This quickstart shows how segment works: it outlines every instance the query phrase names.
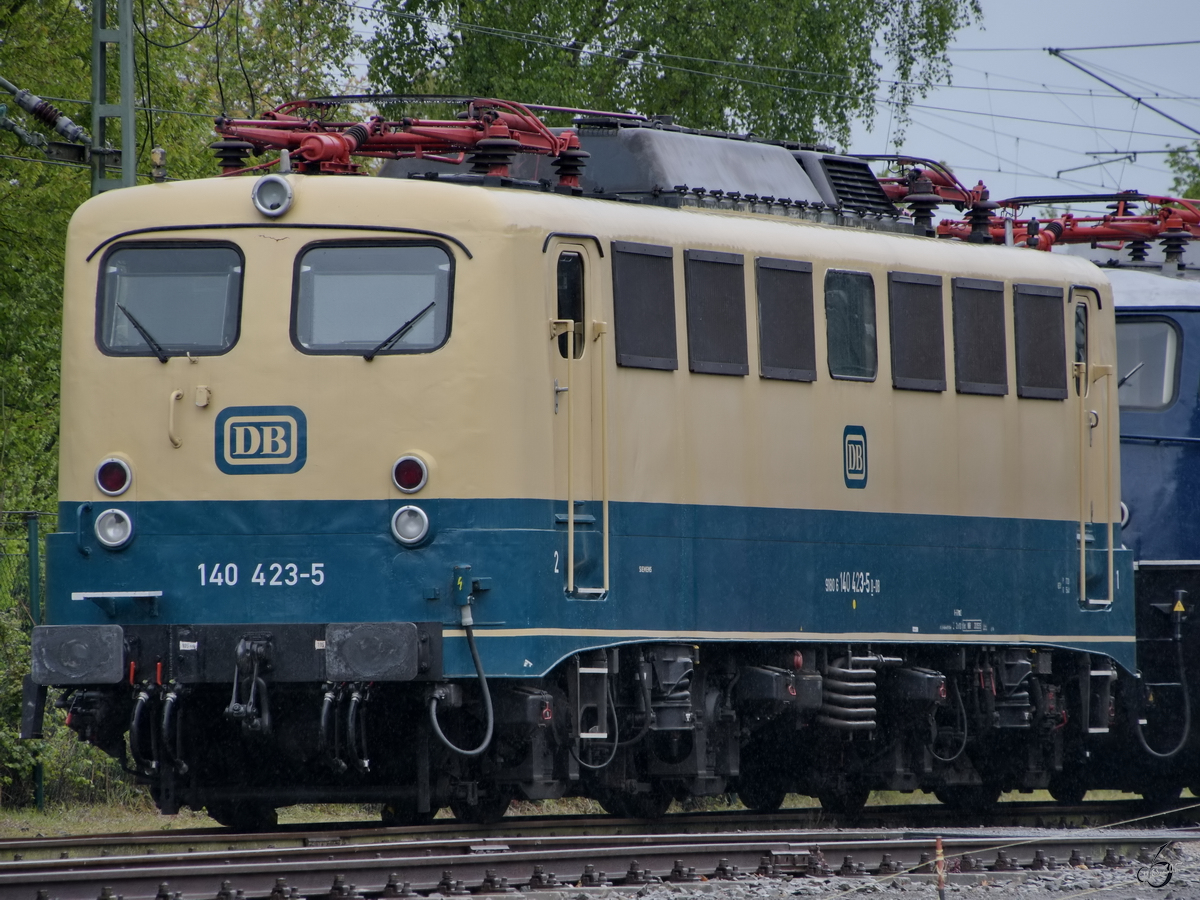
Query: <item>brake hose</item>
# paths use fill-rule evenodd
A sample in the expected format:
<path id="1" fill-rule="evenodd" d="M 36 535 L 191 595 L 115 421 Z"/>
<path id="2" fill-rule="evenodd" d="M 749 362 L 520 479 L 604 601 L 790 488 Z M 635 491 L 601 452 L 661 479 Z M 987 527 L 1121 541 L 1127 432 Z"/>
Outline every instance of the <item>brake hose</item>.
<path id="1" fill-rule="evenodd" d="M 473 628 L 469 625 L 465 625 L 465 634 L 474 663 L 483 695 L 486 719 L 486 732 L 480 745 L 473 749 L 463 749 L 453 744 L 444 734 L 438 722 L 437 714 L 438 696 L 436 691 L 430 696 L 429 705 L 430 721 L 435 735 L 442 744 L 453 752 L 463 756 L 474 757 L 483 754 L 491 744 L 494 728 L 494 715 L 492 699 L 473 634 Z"/>
<path id="2" fill-rule="evenodd" d="M 1170 759 L 1176 756 L 1185 746 L 1190 736 L 1191 718 L 1190 699 L 1181 640 L 1175 639 L 1183 704 L 1183 719 L 1182 734 L 1178 743 L 1174 748 L 1167 752 L 1156 751 L 1149 746 L 1144 734 L 1140 718 L 1135 719 L 1135 732 L 1139 743 L 1144 751 L 1156 759 Z"/>

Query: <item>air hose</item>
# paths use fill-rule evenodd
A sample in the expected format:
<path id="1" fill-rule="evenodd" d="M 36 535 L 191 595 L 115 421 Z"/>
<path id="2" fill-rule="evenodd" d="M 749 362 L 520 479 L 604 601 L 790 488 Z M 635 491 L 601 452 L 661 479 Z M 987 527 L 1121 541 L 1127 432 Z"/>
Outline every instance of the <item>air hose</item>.
<path id="1" fill-rule="evenodd" d="M 1174 757 L 1184 748 L 1190 736 L 1191 720 L 1190 698 L 1182 647 L 1182 642 L 1177 635 L 1175 642 L 1183 704 L 1183 717 L 1182 734 L 1176 746 L 1167 752 L 1159 752 L 1150 747 L 1145 737 L 1140 718 L 1135 720 L 1135 731 L 1137 739 L 1143 750 L 1152 757 L 1159 759 L 1170 759 Z"/>
<path id="2" fill-rule="evenodd" d="M 482 755 L 488 748 L 492 740 L 494 728 L 494 713 L 491 695 L 473 634 L 473 628 L 469 625 L 465 625 L 465 634 L 478 677 L 484 700 L 486 720 L 486 732 L 482 741 L 477 748 L 463 749 L 452 743 L 442 731 L 437 718 L 438 695 L 436 691 L 430 696 L 429 705 L 430 721 L 435 735 L 444 746 L 453 752 L 463 756 L 472 757 Z"/>

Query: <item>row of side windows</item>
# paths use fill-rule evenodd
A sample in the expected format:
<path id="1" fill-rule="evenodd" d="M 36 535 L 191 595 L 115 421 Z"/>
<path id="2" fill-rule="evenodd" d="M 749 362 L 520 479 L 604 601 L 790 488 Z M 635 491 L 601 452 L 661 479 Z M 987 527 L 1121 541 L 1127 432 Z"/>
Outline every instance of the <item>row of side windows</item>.
<path id="1" fill-rule="evenodd" d="M 617 362 L 620 366 L 677 370 L 673 251 L 671 247 L 614 241 L 612 255 Z M 695 373 L 749 375 L 745 305 L 744 257 L 740 254 L 685 250 L 685 286 L 689 369 Z M 757 257 L 755 266 L 761 377 L 811 382 L 817 379 L 813 271 L 811 262 Z M 946 391 L 942 276 L 892 271 L 887 278 L 893 387 L 907 390 Z M 1006 395 L 1009 391 L 1003 282 L 953 277 L 952 292 L 956 390 L 960 393 Z M 1013 289 L 1018 397 L 1064 400 L 1067 396 L 1066 354 L 1062 288 L 1017 284 Z M 875 381 L 878 366 L 874 278 L 866 272 L 828 270 L 824 280 L 828 369 L 833 379 Z"/>

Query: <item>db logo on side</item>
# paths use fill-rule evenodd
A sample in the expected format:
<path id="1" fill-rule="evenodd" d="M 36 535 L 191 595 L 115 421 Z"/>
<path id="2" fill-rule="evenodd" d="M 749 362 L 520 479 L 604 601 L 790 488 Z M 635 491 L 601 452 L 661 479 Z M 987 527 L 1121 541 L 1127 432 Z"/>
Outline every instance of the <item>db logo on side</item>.
<path id="1" fill-rule="evenodd" d="M 846 426 L 843 436 L 844 481 L 847 488 L 857 489 L 866 488 L 868 471 L 867 442 L 865 429 L 861 426 Z"/>
<path id="2" fill-rule="evenodd" d="M 288 406 L 263 406 L 259 407 L 232 407 L 222 410 L 217 417 L 215 425 L 215 461 L 218 468 L 226 474 L 287 474 L 299 471 L 306 462 L 307 427 L 304 413 L 299 408 Z"/>

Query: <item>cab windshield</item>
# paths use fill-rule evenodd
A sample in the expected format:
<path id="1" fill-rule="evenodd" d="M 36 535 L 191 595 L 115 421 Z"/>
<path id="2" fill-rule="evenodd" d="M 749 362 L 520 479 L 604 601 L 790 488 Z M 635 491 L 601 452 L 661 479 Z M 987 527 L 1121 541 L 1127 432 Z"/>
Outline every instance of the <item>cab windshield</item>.
<path id="1" fill-rule="evenodd" d="M 228 351 L 237 340 L 242 287 L 243 258 L 234 245 L 209 242 L 120 244 L 106 255 L 101 267 L 96 330 L 96 342 L 104 354 L 120 356 L 149 356 L 216 355 Z"/>
<path id="2" fill-rule="evenodd" d="M 1170 321 L 1159 319 L 1124 319 L 1117 322 L 1118 380 L 1118 399 L 1122 409 L 1161 409 L 1172 403 L 1176 396 L 1179 347 L 1179 336 L 1175 326 Z"/>

